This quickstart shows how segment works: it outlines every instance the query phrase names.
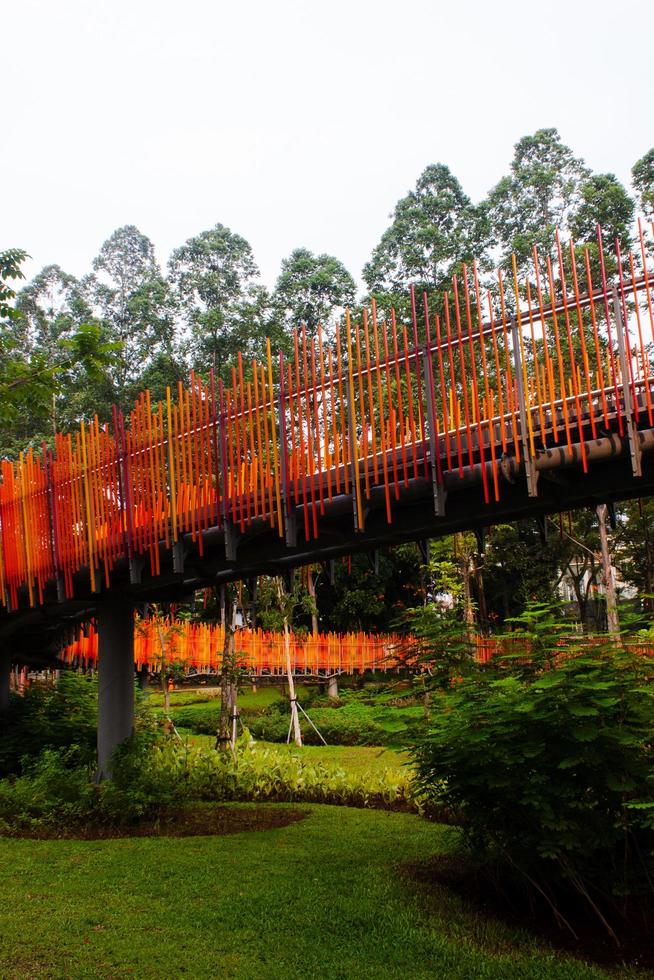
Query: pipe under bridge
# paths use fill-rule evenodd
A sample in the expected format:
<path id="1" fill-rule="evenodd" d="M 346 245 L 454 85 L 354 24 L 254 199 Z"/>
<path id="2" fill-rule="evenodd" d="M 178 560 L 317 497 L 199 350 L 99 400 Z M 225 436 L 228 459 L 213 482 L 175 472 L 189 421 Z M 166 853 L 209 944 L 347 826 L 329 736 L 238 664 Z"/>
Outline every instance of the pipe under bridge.
<path id="1" fill-rule="evenodd" d="M 127 417 L 115 407 L 110 422 L 83 422 L 75 433 L 57 434 L 53 448 L 30 449 L 0 467 L 0 656 L 38 663 L 55 657 L 66 628 L 95 615 L 100 633 L 100 716 L 101 766 L 130 729 L 133 709 L 133 608 L 141 603 L 181 599 L 200 589 L 267 574 L 291 578 L 296 567 L 414 541 L 521 519 L 535 519 L 545 532 L 547 514 L 648 495 L 654 490 L 654 419 L 653 415 L 654 273 L 649 242 L 641 225 L 635 254 L 605 249 L 600 229 L 593 249 L 555 242 L 550 256 L 533 251 L 531 266 L 481 282 L 475 262 L 453 277 L 451 288 L 438 297 L 410 293 L 410 313 L 404 320 L 373 305 L 355 318 L 347 313 L 334 331 L 294 331 L 289 351 L 273 359 L 269 342 L 263 363 L 239 355 L 228 379 L 195 375 L 155 405 L 145 391 Z"/>

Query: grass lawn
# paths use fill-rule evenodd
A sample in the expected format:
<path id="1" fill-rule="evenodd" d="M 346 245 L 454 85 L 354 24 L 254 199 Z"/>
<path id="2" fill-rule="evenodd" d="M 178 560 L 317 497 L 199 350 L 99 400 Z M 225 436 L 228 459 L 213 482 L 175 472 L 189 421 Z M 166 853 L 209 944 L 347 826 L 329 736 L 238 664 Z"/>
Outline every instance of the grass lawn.
<path id="1" fill-rule="evenodd" d="M 308 818 L 280 829 L 218 837 L 172 838 L 133 838 L 105 841 L 37 841 L 0 839 L 0 957 L 2 978 L 126 977 L 345 978 L 557 978 L 573 980 L 606 976 L 600 969 L 554 953 L 533 939 L 469 909 L 458 897 L 442 889 L 427 893 L 401 870 L 404 863 L 424 861 L 449 848 L 454 831 L 404 814 L 307 805 Z"/>
<path id="2" fill-rule="evenodd" d="M 279 684 L 262 686 L 258 686 L 256 692 L 252 691 L 251 684 L 244 682 L 239 688 L 238 697 L 239 709 L 244 710 L 262 710 L 285 697 Z M 215 704 L 218 711 L 220 702 L 220 688 L 217 686 L 204 689 L 190 689 L 180 688 L 170 693 L 171 708 L 211 704 Z M 155 688 L 150 688 L 148 692 L 149 703 L 153 708 L 163 707 L 163 694 Z M 302 700 L 302 696 L 309 689 L 303 685 L 298 685 L 297 690 L 298 697 Z"/>

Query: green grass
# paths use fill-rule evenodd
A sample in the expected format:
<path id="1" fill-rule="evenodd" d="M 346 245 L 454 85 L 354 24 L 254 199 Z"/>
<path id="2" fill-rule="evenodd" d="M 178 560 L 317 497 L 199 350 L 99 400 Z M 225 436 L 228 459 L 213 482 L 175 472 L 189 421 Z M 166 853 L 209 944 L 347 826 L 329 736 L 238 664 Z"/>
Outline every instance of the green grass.
<path id="1" fill-rule="evenodd" d="M 171 709 L 182 707 L 200 711 L 208 704 L 218 712 L 220 703 L 220 690 L 217 686 L 201 690 L 189 690 L 181 688 L 172 692 L 170 697 Z M 239 690 L 238 697 L 239 708 L 243 711 L 263 710 L 274 703 L 284 699 L 280 685 L 259 686 L 254 694 L 249 683 L 245 683 Z M 163 694 L 158 690 L 151 688 L 148 693 L 148 702 L 154 709 L 163 707 Z M 298 688 L 298 696 L 302 701 L 302 696 L 306 694 L 309 689 L 301 684 Z"/>
<path id="2" fill-rule="evenodd" d="M 382 699 L 392 697 L 392 692 L 381 695 L 377 692 L 343 690 L 343 700 L 335 707 L 325 698 L 312 702 L 317 692 L 316 686 L 298 685 L 297 695 L 301 704 L 305 704 L 310 715 L 329 743 L 374 745 L 383 744 L 390 748 L 401 748 L 424 721 L 423 705 L 391 705 Z M 246 723 L 259 738 L 284 742 L 288 725 L 282 716 L 288 708 L 287 694 L 283 694 L 279 685 L 259 687 L 254 694 L 249 684 L 244 684 L 239 694 L 239 708 Z M 171 716 L 176 725 L 198 734 L 210 734 L 218 728 L 219 698 L 217 689 L 207 691 L 176 691 L 171 695 Z M 163 697 L 157 693 L 150 696 L 150 704 L 159 711 Z M 318 742 L 303 716 L 301 720 L 309 741 Z M 279 705 L 283 713 L 268 711 L 274 705 Z"/>
<path id="3" fill-rule="evenodd" d="M 584 980 L 606 976 L 600 969 L 556 954 L 534 939 L 469 909 L 458 897 L 442 889 L 428 893 L 401 871 L 404 864 L 426 861 L 452 846 L 455 832 L 408 815 L 312 805 L 305 821 L 276 830 L 209 838 L 137 838 L 97 842 L 0 840 L 0 957 L 3 978 L 229 977 L 256 980 L 396 978 L 402 980 L 502 978 L 546 980 Z"/>

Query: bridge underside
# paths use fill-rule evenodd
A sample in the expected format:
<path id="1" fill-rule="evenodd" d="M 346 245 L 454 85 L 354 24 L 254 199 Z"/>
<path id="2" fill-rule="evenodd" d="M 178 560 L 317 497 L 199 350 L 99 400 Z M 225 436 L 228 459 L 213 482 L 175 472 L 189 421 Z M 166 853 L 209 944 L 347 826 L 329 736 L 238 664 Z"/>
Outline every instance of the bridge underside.
<path id="1" fill-rule="evenodd" d="M 75 578 L 75 598 L 61 601 L 54 584 L 46 590 L 43 606 L 14 612 L 0 620 L 0 646 L 21 662 L 39 666 L 55 662 L 65 632 L 96 614 L 110 593 L 116 593 L 136 608 L 149 602 L 182 601 L 199 589 L 215 587 L 236 580 L 246 581 L 260 575 L 290 575 L 293 569 L 309 563 L 327 562 L 344 556 L 442 536 L 459 531 L 483 529 L 497 524 L 523 520 L 543 521 L 546 515 L 654 494 L 654 429 L 645 428 L 635 433 L 641 456 L 641 476 L 634 476 L 628 439 L 614 434 L 585 442 L 587 473 L 583 469 L 580 444 L 542 451 L 535 456 L 536 492 L 529 493 L 524 463 L 516 463 L 515 457 L 504 457 L 499 463 L 499 500 L 484 501 L 481 463 L 445 474 L 441 490 L 444 505 L 440 517 L 435 513 L 433 481 L 420 477 L 400 486 L 399 500 L 393 499 L 393 523 L 387 521 L 385 487 L 373 487 L 363 503 L 364 526 L 355 531 L 354 502 L 351 493 L 325 498 L 316 537 L 305 538 L 303 507 L 296 507 L 287 517 L 284 537 L 266 520 L 253 521 L 242 534 L 234 523 L 204 532 L 202 552 L 190 533 L 183 536 L 171 552 L 161 541 L 159 548 L 160 573 L 152 576 L 148 561 L 118 563 L 112 572 L 111 589 L 92 592 L 84 569 Z M 490 463 L 486 463 L 487 481 L 491 479 Z"/>

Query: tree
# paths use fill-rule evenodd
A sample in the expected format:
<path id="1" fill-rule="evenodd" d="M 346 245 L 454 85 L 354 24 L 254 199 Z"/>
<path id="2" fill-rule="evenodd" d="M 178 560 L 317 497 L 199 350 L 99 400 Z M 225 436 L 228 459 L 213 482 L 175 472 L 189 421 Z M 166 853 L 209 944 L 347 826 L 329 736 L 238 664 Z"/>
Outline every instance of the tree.
<path id="1" fill-rule="evenodd" d="M 537 130 L 533 135 L 524 137 L 516 144 L 510 174 L 501 179 L 489 194 L 484 209 L 491 226 L 493 243 L 499 247 L 502 263 L 506 264 L 512 253 L 516 254 L 518 267 L 523 268 L 530 263 L 532 248 L 535 244 L 546 253 L 550 252 L 556 230 L 567 232 L 571 219 L 577 212 L 581 200 L 582 186 L 591 174 L 582 160 L 574 156 L 571 149 L 562 143 L 556 128 Z"/>
<path id="2" fill-rule="evenodd" d="M 416 546 L 408 544 L 386 551 L 378 556 L 377 568 L 373 568 L 367 556 L 359 555 L 335 564 L 334 585 L 322 577 L 317 584 L 317 601 L 322 629 L 338 631 L 365 630 L 373 632 L 390 630 L 397 627 L 407 608 L 422 604 L 421 564 Z"/>
<path id="3" fill-rule="evenodd" d="M 51 416 L 53 401 L 71 377 L 84 375 L 88 379 L 96 380 L 112 365 L 115 354 L 113 346 L 105 343 L 97 324 L 80 322 L 57 334 L 48 335 L 48 343 L 42 346 L 30 334 L 31 329 L 28 314 L 12 302 L 17 297 L 11 281 L 24 278 L 21 265 L 27 254 L 21 250 L 13 249 L 0 254 L 0 449 L 5 453 L 24 448 L 29 441 L 42 441 L 42 423 Z"/>
<path id="4" fill-rule="evenodd" d="M 442 291 L 449 288 L 451 277 L 463 261 L 469 262 L 476 256 L 480 260 L 484 259 L 485 233 L 483 214 L 474 207 L 457 179 L 444 164 L 429 165 L 417 180 L 416 188 L 398 202 L 393 213 L 391 225 L 384 233 L 363 271 L 363 277 L 370 291 L 379 298 L 398 306 L 405 304 L 408 284 L 414 283 L 419 292 L 428 291 L 438 303 Z"/>
<path id="5" fill-rule="evenodd" d="M 201 232 L 172 253 L 169 263 L 169 276 L 181 312 L 186 322 L 191 359 L 195 366 L 206 371 L 214 365 L 218 373 L 222 373 L 240 350 L 245 356 L 259 354 L 265 330 L 264 320 L 268 299 L 265 289 L 258 282 L 260 274 L 248 241 L 221 224 L 217 224 L 213 229 Z"/>
<path id="6" fill-rule="evenodd" d="M 569 222 L 570 231 L 579 244 L 596 242 L 596 224 L 600 224 L 606 241 L 611 244 L 618 238 L 624 251 L 628 250 L 632 238 L 635 203 L 624 187 L 613 174 L 594 174 L 584 181 L 581 187 L 579 205 Z"/>
<path id="7" fill-rule="evenodd" d="M 355 282 L 343 264 L 335 257 L 325 254 L 315 255 L 306 248 L 297 248 L 282 263 L 281 271 L 272 298 L 273 315 L 277 324 L 286 330 L 305 325 L 310 335 L 315 335 L 319 324 L 328 329 L 332 318 L 339 309 L 354 305 L 356 292 Z"/>
<path id="8" fill-rule="evenodd" d="M 654 219 L 654 147 L 644 154 L 634 165 L 631 172 L 633 185 L 637 193 L 639 205 L 644 215 L 649 219 Z"/>
<path id="9" fill-rule="evenodd" d="M 78 280 L 54 263 L 43 268 L 17 296 L 16 307 L 23 330 L 21 340 L 25 352 L 37 350 L 53 354 L 59 340 L 73 335 L 76 325 L 92 319 L 91 311 L 82 294 Z"/>
<path id="10" fill-rule="evenodd" d="M 621 575 L 638 590 L 645 609 L 651 613 L 654 609 L 654 500 L 650 498 L 625 502 L 619 517 L 615 552 L 619 557 Z"/>
<path id="11" fill-rule="evenodd" d="M 174 307 L 172 294 L 158 267 L 151 241 L 132 224 L 116 230 L 103 245 L 93 263 L 93 274 L 85 278 L 82 284 L 96 315 L 105 328 L 109 341 L 121 343 L 120 355 L 112 378 L 117 399 L 125 404 L 136 387 L 141 371 L 154 357 L 163 352 L 171 359 L 174 353 Z"/>
<path id="12" fill-rule="evenodd" d="M 75 335 L 83 324 L 93 324 L 93 319 L 90 308 L 75 277 L 63 271 L 57 264 L 45 266 L 16 297 L 17 316 L 14 322 L 17 343 L 25 356 L 31 358 L 43 356 L 50 364 L 58 359 L 62 349 L 74 342 Z M 56 393 L 53 389 L 50 407 L 50 426 L 53 431 L 59 426 L 68 426 L 75 423 L 80 415 L 88 415 L 99 409 L 107 393 L 88 385 L 89 377 L 85 371 L 76 371 L 72 363 L 59 382 L 65 382 L 65 394 L 61 383 Z M 32 411 L 22 418 L 38 430 L 40 410 L 35 417 Z M 101 371 L 98 381 L 105 382 L 107 377 Z M 85 383 L 79 388 L 74 383 L 78 380 Z M 99 325 L 91 327 L 100 334 Z"/>
<path id="13" fill-rule="evenodd" d="M 12 283 L 25 278 L 21 268 L 22 264 L 28 256 L 24 250 L 15 248 L 0 252 L 0 321 L 10 320 L 16 316 L 13 304 L 16 293 Z"/>
<path id="14" fill-rule="evenodd" d="M 535 523 L 525 521 L 512 524 L 501 524 L 492 528 L 483 559 L 485 594 L 489 618 L 496 624 L 521 613 L 530 601 L 546 601 L 554 595 L 561 575 L 561 565 L 567 560 L 569 549 L 555 532 L 549 535 L 546 544 L 542 541 Z"/>

